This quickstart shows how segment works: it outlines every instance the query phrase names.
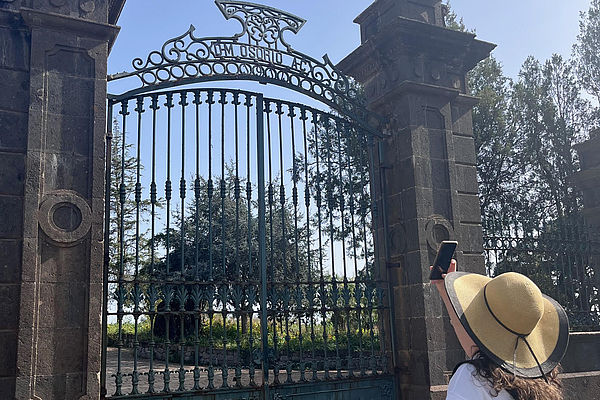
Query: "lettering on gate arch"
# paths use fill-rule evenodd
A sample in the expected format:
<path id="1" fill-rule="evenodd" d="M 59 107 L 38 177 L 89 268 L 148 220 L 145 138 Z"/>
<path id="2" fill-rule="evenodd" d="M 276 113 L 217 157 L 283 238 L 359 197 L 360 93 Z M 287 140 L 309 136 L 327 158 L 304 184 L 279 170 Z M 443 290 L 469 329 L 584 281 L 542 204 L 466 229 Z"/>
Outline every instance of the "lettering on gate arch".
<path id="1" fill-rule="evenodd" d="M 213 41 L 209 45 L 210 53 L 215 59 L 220 58 L 232 58 L 241 59 L 254 62 L 260 62 L 289 68 L 300 73 L 309 73 L 311 70 L 311 62 L 301 57 L 293 55 L 274 49 L 253 45 L 241 43 L 226 43 L 218 41 Z"/>
<path id="2" fill-rule="evenodd" d="M 230 37 L 196 37 L 193 24 L 184 34 L 166 41 L 160 49 L 150 52 L 146 58 L 135 58 L 132 63 L 134 70 L 109 76 L 109 80 L 136 76 L 141 80 L 142 86 L 123 95 L 131 95 L 157 89 L 204 81 L 227 80 L 253 80 L 263 83 L 270 83 L 290 88 L 319 100 L 356 121 L 367 130 L 379 135 L 380 118 L 365 109 L 365 105 L 355 86 L 329 59 L 327 55 L 320 61 L 293 49 L 283 36 L 288 30 L 296 35 L 306 21 L 292 14 L 267 6 L 239 1 L 215 0 L 216 5 L 227 20 L 234 19 L 241 23 L 242 31 Z"/>
<path id="3" fill-rule="evenodd" d="M 215 59 L 220 58 L 227 58 L 227 57 L 243 59 L 250 61 L 257 61 L 284 66 L 284 53 L 275 49 L 241 43 L 225 43 L 217 41 L 213 41 L 210 45 L 210 53 Z M 292 64 L 296 65 L 297 63 L 295 57 Z"/>

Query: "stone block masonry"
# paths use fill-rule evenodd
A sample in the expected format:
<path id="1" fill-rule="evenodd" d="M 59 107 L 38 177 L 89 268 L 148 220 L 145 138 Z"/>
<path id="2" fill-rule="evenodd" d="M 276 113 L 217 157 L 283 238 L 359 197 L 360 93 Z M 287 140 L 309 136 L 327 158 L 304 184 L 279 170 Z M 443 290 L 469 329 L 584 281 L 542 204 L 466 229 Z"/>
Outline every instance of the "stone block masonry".
<path id="1" fill-rule="evenodd" d="M 119 30 L 113 24 L 124 1 L 97 1 L 53 0 L 37 2 L 17 0 L 0 3 L 0 152 L 0 350 L 0 399 L 66 399 L 99 398 L 102 278 L 102 233 L 104 182 L 104 140 L 106 132 L 106 65 L 109 47 Z"/>

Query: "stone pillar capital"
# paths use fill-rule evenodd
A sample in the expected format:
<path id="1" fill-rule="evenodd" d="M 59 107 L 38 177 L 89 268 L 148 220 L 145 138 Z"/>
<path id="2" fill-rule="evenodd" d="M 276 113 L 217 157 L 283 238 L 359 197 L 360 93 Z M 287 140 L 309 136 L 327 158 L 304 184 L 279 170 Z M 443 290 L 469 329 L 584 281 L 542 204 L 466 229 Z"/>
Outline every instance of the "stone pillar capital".
<path id="1" fill-rule="evenodd" d="M 496 45 L 476 39 L 474 34 L 452 30 L 403 17 L 397 17 L 341 61 L 337 67 L 364 85 L 367 98 L 369 102 L 377 101 L 407 82 L 412 82 L 447 88 L 465 94 L 467 90 L 465 76 L 479 61 L 487 57 Z"/>
<path id="2" fill-rule="evenodd" d="M 20 8 L 20 12 L 26 25 L 31 29 L 39 29 L 61 31 L 66 31 L 79 35 L 77 36 L 113 43 L 119 33 L 120 27 L 106 23 L 69 16 L 50 12 L 27 8 Z"/>

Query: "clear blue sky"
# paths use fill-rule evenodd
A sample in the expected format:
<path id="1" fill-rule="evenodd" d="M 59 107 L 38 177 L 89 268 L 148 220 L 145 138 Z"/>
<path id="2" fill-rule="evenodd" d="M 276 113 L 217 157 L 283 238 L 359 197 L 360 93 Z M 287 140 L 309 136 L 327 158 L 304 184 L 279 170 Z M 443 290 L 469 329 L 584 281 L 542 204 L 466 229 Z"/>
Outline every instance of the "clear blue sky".
<path id="1" fill-rule="evenodd" d="M 505 0 L 501 2 L 493 2 L 485 0 L 455 0 L 450 3 L 457 14 L 463 17 L 468 28 L 475 29 L 479 39 L 496 43 L 498 47 L 493 54 L 503 63 L 507 76 L 516 77 L 521 64 L 529 54 L 543 60 L 556 52 L 568 57 L 578 32 L 578 13 L 589 8 L 589 0 Z M 238 31 L 238 23 L 234 21 L 225 21 L 212 0 L 176 0 L 166 1 L 128 0 L 118 23 L 122 28 L 109 60 L 109 74 L 131 69 L 131 60 L 138 56 L 144 57 L 149 51 L 160 48 L 163 42 L 186 31 L 190 24 L 196 25 L 196 36 L 228 35 Z M 333 62 L 337 62 L 359 45 L 359 27 L 351 21 L 370 4 L 373 0 L 254 0 L 261 3 L 281 8 L 308 20 L 297 37 L 289 38 L 289 42 L 297 49 L 318 58 L 327 52 Z M 119 92 L 123 85 L 109 87 L 114 92 Z"/>
<path id="2" fill-rule="evenodd" d="M 548 59 L 554 52 L 569 58 L 571 49 L 579 31 L 579 12 L 589 9 L 590 0 L 507 0 L 494 2 L 487 0 L 453 0 L 450 4 L 457 14 L 463 17 L 464 22 L 469 29 L 475 29 L 477 34 L 480 39 L 492 42 L 498 45 L 493 55 L 503 63 L 507 76 L 516 77 L 522 63 L 528 55 L 532 55 L 541 60 Z"/>

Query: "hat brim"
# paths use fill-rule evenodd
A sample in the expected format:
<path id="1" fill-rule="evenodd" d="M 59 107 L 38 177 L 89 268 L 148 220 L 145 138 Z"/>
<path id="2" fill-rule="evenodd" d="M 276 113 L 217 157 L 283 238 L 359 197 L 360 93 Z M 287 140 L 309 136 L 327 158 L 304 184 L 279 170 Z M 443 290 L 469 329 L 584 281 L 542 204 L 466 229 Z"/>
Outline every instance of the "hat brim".
<path id="1" fill-rule="evenodd" d="M 452 305 L 466 331 L 478 346 L 481 351 L 502 368 L 518 376 L 528 378 L 536 378 L 542 376 L 537 363 L 524 341 L 501 325 L 490 312 L 485 302 L 482 289 L 492 279 L 483 275 L 463 272 L 454 272 L 448 274 L 445 279 L 445 287 Z M 553 370 L 564 356 L 568 343 L 569 332 L 568 319 L 565 311 L 557 302 L 548 296 L 544 295 L 544 309 L 543 316 L 530 334 L 525 337 L 540 364 L 544 374 Z"/>

